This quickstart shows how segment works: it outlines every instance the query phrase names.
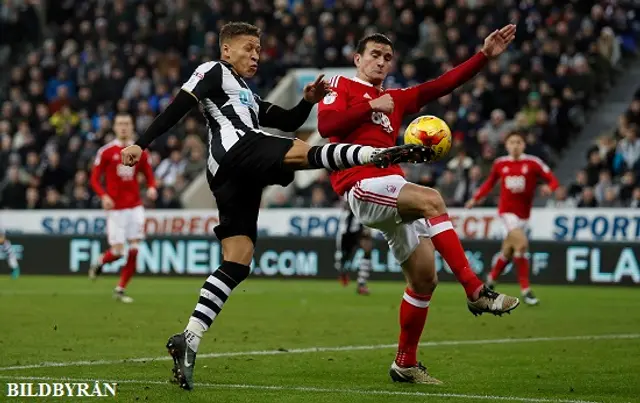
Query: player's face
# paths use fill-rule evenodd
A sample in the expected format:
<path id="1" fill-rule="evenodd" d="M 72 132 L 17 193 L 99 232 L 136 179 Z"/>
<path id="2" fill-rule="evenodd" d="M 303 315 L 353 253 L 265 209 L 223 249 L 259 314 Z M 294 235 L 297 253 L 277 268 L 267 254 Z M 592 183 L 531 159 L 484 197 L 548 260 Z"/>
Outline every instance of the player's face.
<path id="1" fill-rule="evenodd" d="M 388 74 L 392 65 L 393 51 L 390 45 L 372 42 L 368 42 L 362 55 L 357 53 L 356 54 L 354 59 L 358 74 L 358 77 L 369 82 L 374 85 L 380 85 L 384 80 Z"/>
<path id="2" fill-rule="evenodd" d="M 257 73 L 258 64 L 261 48 L 259 38 L 251 35 L 239 35 L 224 43 L 222 51 L 224 59 L 228 61 L 234 68 L 239 75 L 246 78 L 251 78 Z"/>
<path id="3" fill-rule="evenodd" d="M 521 136 L 515 135 L 511 135 L 513 136 L 509 137 L 505 145 L 508 153 L 512 157 L 517 158 L 523 154 L 525 147 L 525 143 Z"/>
<path id="4" fill-rule="evenodd" d="M 115 133 L 118 140 L 126 141 L 132 139 L 133 135 L 133 119 L 129 116 L 117 116 L 115 119 L 113 128 Z"/>

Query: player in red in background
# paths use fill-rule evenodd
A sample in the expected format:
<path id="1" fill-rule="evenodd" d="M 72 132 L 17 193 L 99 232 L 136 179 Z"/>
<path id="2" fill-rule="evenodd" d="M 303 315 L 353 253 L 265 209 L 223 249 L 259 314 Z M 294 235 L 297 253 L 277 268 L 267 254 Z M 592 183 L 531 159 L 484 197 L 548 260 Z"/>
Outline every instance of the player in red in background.
<path id="1" fill-rule="evenodd" d="M 94 279 L 101 273 L 103 265 L 120 259 L 124 253 L 124 243 L 128 242 L 128 253 L 125 265 L 122 269 L 118 285 L 114 290 L 114 298 L 125 303 L 133 302 L 133 299 L 125 294 L 126 287 L 136 270 L 136 264 L 138 249 L 138 244 L 144 237 L 144 209 L 142 205 L 138 180 L 138 173 L 143 172 L 147 182 L 147 195 L 152 201 L 157 198 L 156 184 L 151 165 L 149 156 L 145 151 L 139 163 L 133 167 L 123 165 L 121 159 L 121 150 L 134 143 L 134 125 L 131 115 L 120 113 L 114 118 L 114 128 L 116 139 L 99 149 L 95 160 L 91 178 L 91 185 L 96 194 L 101 198 L 103 209 L 107 211 L 107 234 L 110 247 L 89 270 L 89 277 Z M 101 184 L 104 176 L 105 188 Z"/>
<path id="2" fill-rule="evenodd" d="M 471 208 L 488 195 L 498 181 L 502 181 L 498 207 L 498 213 L 504 225 L 507 234 L 503 242 L 501 253 L 487 278 L 487 285 L 493 290 L 495 282 L 512 259 L 516 269 L 524 302 L 529 305 L 537 305 L 539 302 L 530 289 L 529 280 L 529 264 L 526 254 L 528 250 L 528 242 L 526 231 L 536 191 L 538 180 L 541 179 L 548 183 L 541 188 L 543 194 L 549 196 L 559 185 L 558 181 L 546 164 L 538 158 L 524 153 L 526 144 L 524 136 L 518 132 L 512 132 L 505 138 L 505 145 L 509 156 L 497 158 L 494 163 L 487 179 L 465 206 Z"/>
<path id="3" fill-rule="evenodd" d="M 440 384 L 417 359 L 417 348 L 426 320 L 429 304 L 437 282 L 434 253 L 434 248 L 440 253 L 466 291 L 468 309 L 476 315 L 485 312 L 501 315 L 516 308 L 520 300 L 489 290 L 472 270 L 459 239 L 448 216 L 444 201 L 437 190 L 406 182 L 401 166 L 392 165 L 385 168 L 357 167 L 338 172 L 332 172 L 330 178 L 335 191 L 346 198 L 352 210 L 360 222 L 383 233 L 395 257 L 401 264 L 408 283 L 400 308 L 400 335 L 397 353 L 389 372 L 393 381 L 429 384 Z M 359 42 L 354 59 L 358 75 L 353 78 L 339 76 L 330 81 L 332 90 L 319 105 L 318 128 L 322 137 L 329 137 L 331 142 L 343 142 L 387 148 L 396 144 L 399 129 L 405 116 L 419 112 L 424 105 L 450 92 L 470 79 L 486 65 L 487 59 L 502 54 L 515 37 L 515 25 L 509 25 L 487 37 L 481 51 L 462 64 L 434 80 L 403 90 L 384 90 L 381 85 L 392 67 L 393 44 L 385 35 L 375 34 L 365 37 Z"/>

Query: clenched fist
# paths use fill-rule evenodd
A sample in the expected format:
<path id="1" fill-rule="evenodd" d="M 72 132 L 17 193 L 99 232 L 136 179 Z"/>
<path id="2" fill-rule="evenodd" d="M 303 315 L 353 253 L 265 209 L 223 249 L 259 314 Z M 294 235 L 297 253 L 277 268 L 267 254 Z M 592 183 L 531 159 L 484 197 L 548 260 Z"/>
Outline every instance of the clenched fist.
<path id="1" fill-rule="evenodd" d="M 381 112 L 388 114 L 393 112 L 394 108 L 394 102 L 392 96 L 389 94 L 384 94 L 382 96 L 372 100 L 369 103 L 371 107 L 374 111 Z"/>
<path id="2" fill-rule="evenodd" d="M 123 149 L 121 153 L 122 164 L 126 166 L 133 166 L 138 163 L 142 155 L 142 150 L 139 146 L 134 144 Z"/>

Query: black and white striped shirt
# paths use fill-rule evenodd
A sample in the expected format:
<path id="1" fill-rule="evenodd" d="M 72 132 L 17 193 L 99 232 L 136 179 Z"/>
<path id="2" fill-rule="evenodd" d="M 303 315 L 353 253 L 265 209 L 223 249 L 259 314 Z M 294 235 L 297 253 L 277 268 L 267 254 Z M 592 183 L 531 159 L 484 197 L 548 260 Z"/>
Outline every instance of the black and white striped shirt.
<path id="1" fill-rule="evenodd" d="M 209 133 L 209 146 L 208 167 L 212 174 L 216 172 L 223 156 L 241 137 L 249 133 L 255 133 L 270 134 L 259 129 L 259 120 L 260 108 L 268 107 L 258 96 L 253 93 L 244 80 L 233 71 L 231 66 L 225 62 L 219 61 L 211 61 L 202 64 L 196 69 L 188 81 L 183 84 L 182 89 L 192 94 L 200 101 L 201 111 L 206 119 Z"/>

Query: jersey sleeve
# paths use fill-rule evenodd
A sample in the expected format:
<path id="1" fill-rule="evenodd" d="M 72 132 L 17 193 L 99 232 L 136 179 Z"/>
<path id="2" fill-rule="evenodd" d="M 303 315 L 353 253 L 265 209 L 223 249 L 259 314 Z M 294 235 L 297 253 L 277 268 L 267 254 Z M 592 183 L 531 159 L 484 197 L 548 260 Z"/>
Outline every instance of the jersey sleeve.
<path id="1" fill-rule="evenodd" d="M 482 184 L 473 197 L 474 200 L 478 201 L 486 197 L 491 191 L 500 178 L 500 176 L 497 164 L 494 162 L 488 177 L 483 184 Z"/>
<path id="2" fill-rule="evenodd" d="M 325 96 L 318 106 L 318 131 L 322 137 L 341 137 L 348 134 L 356 129 L 360 125 L 368 120 L 372 109 L 368 100 L 354 105 L 348 105 L 348 79 L 337 75 L 330 80 L 330 86 L 331 92 Z"/>
<path id="3" fill-rule="evenodd" d="M 543 179 L 554 192 L 559 185 L 559 182 L 553 173 L 548 165 L 543 161 L 539 158 L 535 157 L 533 158 L 538 168 L 538 175 L 543 178 Z"/>
<path id="4" fill-rule="evenodd" d="M 314 105 L 303 98 L 297 105 L 290 109 L 286 109 L 279 106 L 263 100 L 258 95 L 254 94 L 254 98 L 258 105 L 258 121 L 261 126 L 275 128 L 287 132 L 293 132 L 299 129 L 305 123 L 309 116 Z"/>
<path id="5" fill-rule="evenodd" d="M 182 85 L 181 89 L 192 95 L 198 100 L 209 96 L 216 91 L 221 89 L 222 79 L 222 64 L 212 61 L 199 65 L 188 80 Z"/>
<path id="6" fill-rule="evenodd" d="M 101 181 L 105 171 L 105 149 L 101 147 L 98 151 L 95 158 L 91 174 L 90 183 L 92 188 L 96 194 L 100 197 L 106 194 L 106 192 L 101 183 Z"/>

